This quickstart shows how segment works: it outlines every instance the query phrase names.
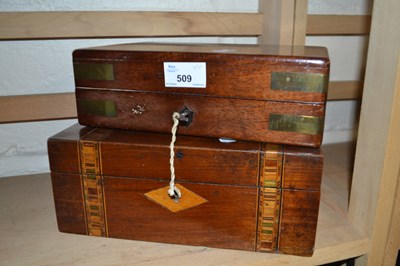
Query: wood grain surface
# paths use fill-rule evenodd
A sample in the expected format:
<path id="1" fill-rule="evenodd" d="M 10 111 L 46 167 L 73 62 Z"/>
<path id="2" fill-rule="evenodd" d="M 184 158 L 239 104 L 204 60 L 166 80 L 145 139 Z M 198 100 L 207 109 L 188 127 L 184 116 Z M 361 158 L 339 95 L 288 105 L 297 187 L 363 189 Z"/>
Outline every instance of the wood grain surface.
<path id="1" fill-rule="evenodd" d="M 278 10 L 273 8 L 273 1 L 268 2 L 261 7 L 263 14 L 249 13 L 171 12 L 152 12 L 120 11 L 105 12 L 100 11 L 84 12 L 0 12 L 0 32 L 1 39 L 40 39 L 63 38 L 126 37 L 151 36 L 211 36 L 215 35 L 238 36 L 272 36 L 278 40 L 268 40 L 268 43 L 292 44 L 294 38 L 294 44 L 302 44 L 305 35 L 357 35 L 368 34 L 370 29 L 371 15 L 306 15 L 306 1 L 297 1 L 296 5 L 290 1 L 284 2 Z M 268 16 L 268 22 L 263 31 L 263 15 Z M 275 13 L 282 13 L 282 18 L 274 18 Z M 295 28 L 293 31 L 291 23 L 296 22 Z M 135 27 L 129 27 L 125 25 L 135 25 Z M 303 34 L 302 39 L 297 35 Z"/>
<path id="2" fill-rule="evenodd" d="M 324 174 L 322 181 L 321 201 L 318 220 L 317 233 L 314 253 L 312 257 L 303 257 L 272 253 L 248 252 L 244 251 L 168 244 L 107 238 L 89 237 L 84 235 L 60 233 L 57 229 L 56 215 L 52 193 L 51 179 L 49 173 L 5 178 L 0 178 L 0 226 L 2 233 L 0 239 L 1 252 L 0 259 L 4 265 L 37 265 L 50 264 L 54 265 L 93 264 L 98 265 L 123 264 L 164 265 L 169 266 L 176 265 L 177 260 L 183 265 L 193 265 L 193 261 L 202 265 L 298 265 L 302 266 L 317 265 L 340 261 L 359 256 L 369 251 L 368 238 L 357 230 L 346 217 L 349 194 L 349 180 L 351 180 L 352 150 L 348 143 L 323 146 L 325 155 Z"/>
<path id="3" fill-rule="evenodd" d="M 261 33 L 261 14 L 201 12 L 134 12 L 124 11 L 83 11 L 81 12 L 4 12 L 0 13 L 0 33 L 1 39 L 42 39 L 73 38 L 128 37 L 151 36 L 185 36 L 189 35 L 200 36 L 226 35 L 230 36 L 241 35 L 254 36 Z"/>
<path id="4" fill-rule="evenodd" d="M 323 166 L 323 154 L 319 149 L 309 148 L 290 146 L 284 146 L 283 157 L 283 164 L 284 168 L 282 176 L 282 188 L 287 189 L 300 189 L 314 191 L 320 191 Z"/>
<path id="5" fill-rule="evenodd" d="M 81 175 L 77 174 L 72 174 L 52 172 L 51 177 L 54 200 L 56 211 L 58 227 L 59 231 L 68 233 L 87 234 L 87 226 L 85 216 L 84 201 L 83 196 Z"/>
<path id="6" fill-rule="evenodd" d="M 369 34 L 370 30 L 371 22 L 371 15 L 309 15 L 307 18 L 307 26 L 306 31 L 307 35 L 364 35 Z"/>
<path id="7" fill-rule="evenodd" d="M 260 46 L 250 45 L 218 45 L 126 44 L 76 50 L 73 55 L 74 62 L 78 118 L 80 123 L 89 126 L 118 128 L 158 132 L 170 132 L 172 113 L 187 107 L 195 112 L 194 122 L 189 127 L 179 130 L 183 134 L 213 137 L 227 137 L 237 139 L 317 147 L 321 144 L 322 126 L 319 133 L 306 133 L 298 132 L 293 125 L 290 133 L 285 130 L 269 130 L 269 114 L 298 115 L 323 119 L 325 115 L 326 90 L 328 85 L 329 59 L 325 48 L 317 47 Z M 171 88 L 164 85 L 164 62 L 204 62 L 206 66 L 206 88 Z M 105 101 L 114 107 L 105 117 L 88 111 L 89 102 L 93 103 Z"/>
<path id="8" fill-rule="evenodd" d="M 75 118 L 77 116 L 76 109 L 76 104 L 75 93 L 54 93 L 48 94 L 26 95 L 0 96 L 0 123 L 7 123 L 31 121 L 65 119 Z"/>
<path id="9" fill-rule="evenodd" d="M 78 119 L 80 124 L 89 126 L 127 129 L 141 131 L 161 132 L 165 133 L 170 132 L 172 125 L 172 120 L 171 116 L 173 112 L 178 112 L 186 106 L 194 112 L 193 121 L 189 127 L 180 126 L 177 134 L 204 136 L 218 138 L 222 137 L 276 143 L 318 147 L 321 142 L 322 134 L 308 134 L 292 132 L 269 130 L 269 115 L 273 113 L 278 114 L 301 116 L 312 116 L 323 118 L 325 114 L 325 108 L 323 104 L 319 104 L 269 101 L 255 101 L 251 100 L 205 97 L 193 95 L 162 94 L 127 91 L 100 90 L 78 88 L 76 92 L 78 101 L 83 100 L 106 101 L 110 100 L 114 102 L 117 110 L 116 117 L 110 117 L 88 114 L 83 107 L 78 105 Z M 133 113 L 132 109 L 138 105 L 143 106 L 146 111 L 139 115 Z"/>
<path id="10" fill-rule="evenodd" d="M 76 124 L 52 136 L 48 139 L 47 146 L 49 157 L 50 170 L 55 172 L 68 173 L 80 173 L 80 165 L 78 145 L 78 141 L 90 132 L 95 130 L 92 128 L 86 127 Z"/>
<path id="11" fill-rule="evenodd" d="M 248 146 L 254 148 L 247 150 L 235 150 L 236 144 L 226 145 L 224 150 L 213 148 L 182 146 L 179 136 L 175 146 L 175 167 L 176 175 L 179 180 L 194 182 L 239 185 L 256 186 L 258 181 L 259 159 L 259 147 L 250 142 Z M 170 153 L 169 144 L 170 140 L 168 135 L 168 141 L 150 145 L 143 143 L 136 145 L 125 145 L 127 143 L 112 141 L 112 135 L 108 139 L 101 143 L 102 163 L 103 174 L 112 176 L 143 177 L 155 179 L 162 179 L 166 180 L 170 179 L 170 164 L 169 166 Z M 153 140 L 157 140 L 160 135 L 154 134 L 150 135 Z M 220 142 L 216 139 L 211 139 L 215 142 Z M 131 137 L 136 137 L 132 133 Z"/>
<path id="12" fill-rule="evenodd" d="M 220 186 L 209 184 L 195 184 L 180 182 L 181 185 L 207 200 L 207 202 L 189 209 L 174 213 L 146 198 L 144 194 L 150 191 L 164 187 L 168 185 L 168 181 L 163 181 L 109 177 L 105 178 L 105 188 L 108 231 L 110 237 L 171 243 L 197 245 L 213 247 L 254 250 L 256 235 L 256 205 L 258 194 L 257 187 Z"/>
<path id="13" fill-rule="evenodd" d="M 314 251 L 314 247 L 319 207 L 320 191 L 288 190 L 284 189 L 282 193 L 282 200 L 280 222 L 280 227 L 278 245 L 279 252 L 289 254 L 294 254 L 306 256 L 311 256 Z"/>
<path id="14" fill-rule="evenodd" d="M 169 182 L 169 135 L 97 128 L 89 128 L 75 125 L 51 138 L 49 148 L 55 199 L 60 231 L 119 238 L 257 251 L 267 251 L 310 256 L 313 250 L 318 212 L 322 159 L 319 149 L 240 141 L 232 143 L 222 143 L 215 139 L 185 136 L 179 137 L 175 147 L 176 182 L 184 188 L 185 193 L 194 193 L 192 199 L 200 198 L 199 203 L 181 202 L 186 206 L 173 212 L 165 207 L 174 204 L 174 200 L 164 196 L 161 202 L 147 195 L 167 186 Z M 74 167 L 65 167 L 63 155 L 69 157 L 80 163 L 79 169 L 83 173 L 76 173 Z M 302 239 L 300 245 L 297 238 Z"/>
<path id="15" fill-rule="evenodd" d="M 101 47 L 92 49 L 76 50 L 73 55 L 75 67 L 86 64 L 112 64 L 114 75 L 114 80 L 100 80 L 86 79 L 76 75 L 76 86 L 86 88 L 100 88 L 145 91 L 154 92 L 192 94 L 231 98 L 255 99 L 262 100 L 316 102 L 323 103 L 326 99 L 326 90 L 318 92 L 307 92 L 300 89 L 292 90 L 283 90 L 271 89 L 271 74 L 274 72 L 314 74 L 322 74 L 329 75 L 329 60 L 326 49 L 321 47 L 293 47 L 242 45 L 183 45 L 127 44 Z M 206 88 L 165 88 L 163 62 L 205 62 L 207 71 L 207 83 Z M 304 90 L 308 89 L 307 85 Z"/>

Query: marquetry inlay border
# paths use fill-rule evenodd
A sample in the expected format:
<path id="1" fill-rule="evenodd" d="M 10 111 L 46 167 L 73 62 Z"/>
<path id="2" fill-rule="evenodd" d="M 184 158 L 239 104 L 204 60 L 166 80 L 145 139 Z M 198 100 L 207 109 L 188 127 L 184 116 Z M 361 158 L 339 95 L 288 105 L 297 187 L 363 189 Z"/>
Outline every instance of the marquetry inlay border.
<path id="1" fill-rule="evenodd" d="M 281 145 L 271 144 L 265 144 L 266 148 L 262 158 L 260 173 L 260 189 L 259 198 L 258 221 L 257 243 L 256 250 L 259 251 L 269 251 L 267 252 L 275 251 L 277 246 L 279 229 L 279 222 L 281 198 L 281 185 L 283 150 Z"/>
<path id="2" fill-rule="evenodd" d="M 107 236 L 107 228 L 105 218 L 104 195 L 103 180 L 101 174 L 101 162 L 100 158 L 99 145 L 97 142 L 89 141 L 80 141 L 79 146 L 81 169 L 81 174 L 85 209 L 87 228 L 88 235 L 93 236 Z"/>

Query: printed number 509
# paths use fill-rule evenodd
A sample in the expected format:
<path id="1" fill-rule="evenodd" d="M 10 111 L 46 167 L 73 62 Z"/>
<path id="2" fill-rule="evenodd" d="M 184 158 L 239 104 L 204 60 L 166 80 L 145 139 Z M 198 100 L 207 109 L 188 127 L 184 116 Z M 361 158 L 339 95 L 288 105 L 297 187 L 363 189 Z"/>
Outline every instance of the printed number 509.
<path id="1" fill-rule="evenodd" d="M 192 80 L 192 76 L 190 75 L 177 75 L 177 82 L 191 82 Z"/>

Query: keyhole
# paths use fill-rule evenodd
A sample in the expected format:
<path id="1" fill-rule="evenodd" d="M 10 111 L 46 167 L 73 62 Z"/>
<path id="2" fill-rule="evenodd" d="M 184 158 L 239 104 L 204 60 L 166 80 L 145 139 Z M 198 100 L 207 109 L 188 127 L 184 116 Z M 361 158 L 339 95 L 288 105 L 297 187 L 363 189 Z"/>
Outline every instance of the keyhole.
<path id="1" fill-rule="evenodd" d="M 179 124 L 186 127 L 189 127 L 193 120 L 194 112 L 186 106 L 179 112 L 180 115 L 179 120 Z"/>
<path id="2" fill-rule="evenodd" d="M 176 153 L 176 157 L 180 160 L 182 160 L 184 155 L 183 152 L 179 151 Z"/>

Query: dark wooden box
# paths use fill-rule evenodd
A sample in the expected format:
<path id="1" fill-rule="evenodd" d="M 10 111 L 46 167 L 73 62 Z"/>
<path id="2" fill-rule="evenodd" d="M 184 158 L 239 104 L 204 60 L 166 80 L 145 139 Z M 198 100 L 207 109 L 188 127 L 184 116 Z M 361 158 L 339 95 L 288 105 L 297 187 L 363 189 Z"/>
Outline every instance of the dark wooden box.
<path id="1" fill-rule="evenodd" d="M 83 125 L 98 127 L 115 128 L 157 132 L 169 132 L 172 124 L 171 119 L 172 112 L 179 112 L 187 108 L 191 110 L 191 121 L 180 129 L 181 134 L 212 137 L 220 137 L 283 144 L 317 147 L 321 144 L 323 130 L 329 71 L 329 61 L 326 49 L 319 47 L 291 47 L 244 45 L 181 45 L 127 44 L 84 49 L 74 51 L 73 58 L 79 122 Z M 184 67 L 176 63 L 186 63 Z"/>
<path id="2" fill-rule="evenodd" d="M 308 256 L 313 253 L 319 205 L 323 156 L 318 148 L 299 147 L 241 141 L 234 143 L 222 143 L 215 139 L 185 136 L 178 136 L 175 148 L 175 166 L 177 178 L 176 182 L 182 191 L 182 198 L 177 201 L 168 197 L 166 191 L 170 179 L 169 160 L 170 135 L 157 133 L 143 133 L 119 130 L 92 128 L 75 125 L 50 138 L 48 144 L 53 190 L 59 230 L 63 232 L 127 239 L 265 252 L 275 252 Z"/>

